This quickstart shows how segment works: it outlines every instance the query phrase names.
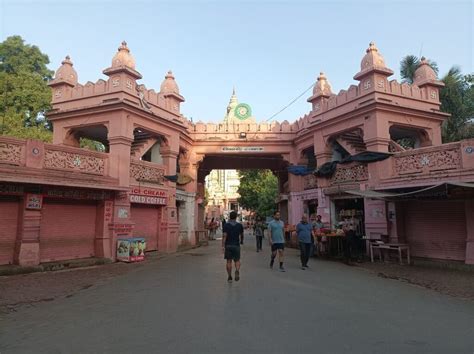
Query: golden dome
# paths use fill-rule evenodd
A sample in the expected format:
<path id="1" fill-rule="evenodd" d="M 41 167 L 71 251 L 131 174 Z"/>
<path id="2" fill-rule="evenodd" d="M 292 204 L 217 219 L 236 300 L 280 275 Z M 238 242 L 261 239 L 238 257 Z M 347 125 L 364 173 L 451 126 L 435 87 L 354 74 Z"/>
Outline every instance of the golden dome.
<path id="1" fill-rule="evenodd" d="M 115 55 L 112 60 L 112 68 L 126 66 L 130 68 L 135 69 L 135 60 L 131 54 L 126 42 L 124 41 L 123 41 L 118 49 L 118 51 Z"/>
<path id="2" fill-rule="evenodd" d="M 179 88 L 177 84 L 173 75 L 172 71 L 170 70 L 165 77 L 165 79 L 162 83 L 160 87 L 160 92 L 163 93 L 172 93 L 179 94 Z"/>

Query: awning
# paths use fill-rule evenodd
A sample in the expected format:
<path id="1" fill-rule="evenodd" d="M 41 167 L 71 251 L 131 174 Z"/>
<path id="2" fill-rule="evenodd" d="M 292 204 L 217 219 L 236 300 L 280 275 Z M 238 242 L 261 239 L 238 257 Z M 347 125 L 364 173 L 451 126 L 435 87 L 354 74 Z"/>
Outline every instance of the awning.
<path id="1" fill-rule="evenodd" d="M 414 191 L 397 193 L 381 191 L 369 190 L 346 190 L 345 193 L 365 197 L 363 198 L 382 199 L 400 199 L 419 196 L 434 196 L 428 194 L 438 191 L 436 190 L 446 191 L 451 186 L 461 187 L 466 188 L 474 188 L 474 183 L 460 182 L 446 182 L 416 190 Z"/>

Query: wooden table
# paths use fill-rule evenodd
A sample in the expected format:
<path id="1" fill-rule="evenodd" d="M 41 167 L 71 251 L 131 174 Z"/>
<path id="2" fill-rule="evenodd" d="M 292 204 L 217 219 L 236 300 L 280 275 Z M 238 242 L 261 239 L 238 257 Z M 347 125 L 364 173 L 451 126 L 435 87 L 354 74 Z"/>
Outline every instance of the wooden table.
<path id="1" fill-rule="evenodd" d="M 397 250 L 399 255 L 399 260 L 400 264 L 403 264 L 402 253 L 404 249 L 406 252 L 407 259 L 407 263 L 410 264 L 410 253 L 409 246 L 408 244 L 394 243 L 382 243 L 370 242 L 370 252 L 371 262 L 374 262 L 373 251 L 373 249 L 379 249 L 379 258 L 381 262 L 382 260 L 382 251 L 385 250 Z"/>

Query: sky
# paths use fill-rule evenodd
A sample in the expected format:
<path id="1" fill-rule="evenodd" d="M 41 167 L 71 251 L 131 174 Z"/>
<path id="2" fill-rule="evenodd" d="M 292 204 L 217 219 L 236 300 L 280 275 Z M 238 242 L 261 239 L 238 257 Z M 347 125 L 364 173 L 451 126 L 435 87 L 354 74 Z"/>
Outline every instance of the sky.
<path id="1" fill-rule="evenodd" d="M 181 108 L 182 114 L 196 122 L 221 122 L 234 86 L 240 102 L 249 103 L 258 122 L 277 120 L 293 122 L 311 109 L 306 99 L 311 95 L 311 89 L 294 103 L 271 119 L 273 115 L 299 96 L 314 83 L 320 71 L 324 71 L 335 93 L 357 83 L 352 77 L 360 70 L 360 62 L 370 41 L 375 42 L 386 63 L 396 73 L 390 78 L 399 80 L 399 61 L 407 54 L 422 55 L 437 62 L 442 76 L 453 65 L 459 65 L 464 73 L 473 72 L 473 1 L 319 1 L 94 1 L 44 1 L 0 0 L 0 41 L 12 35 L 21 35 L 27 43 L 36 45 L 50 57 L 50 69 L 56 70 L 66 55 L 70 55 L 81 83 L 107 78 L 101 72 L 111 65 L 111 60 L 122 40 L 126 40 L 136 63 L 136 69 L 144 76 L 140 82 L 158 91 L 167 71 L 172 69 L 185 101 Z"/>

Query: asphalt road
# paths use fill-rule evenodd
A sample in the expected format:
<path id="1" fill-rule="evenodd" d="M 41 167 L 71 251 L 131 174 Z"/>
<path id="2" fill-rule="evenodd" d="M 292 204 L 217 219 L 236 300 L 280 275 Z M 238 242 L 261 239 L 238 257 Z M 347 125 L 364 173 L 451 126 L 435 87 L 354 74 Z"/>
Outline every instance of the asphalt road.
<path id="1" fill-rule="evenodd" d="M 211 241 L 210 245 L 153 262 L 80 292 L 71 297 L 44 303 L 3 316 L 0 320 L 0 353 L 289 353 L 474 353 L 474 303 L 449 297 L 432 291 L 396 281 L 377 277 L 367 271 L 335 262 L 311 260 L 309 270 L 300 270 L 296 250 L 287 250 L 286 273 L 269 269 L 268 245 L 262 253 L 255 253 L 253 241 L 249 239 L 242 252 L 241 281 L 227 284 L 226 277 L 219 241 Z"/>

